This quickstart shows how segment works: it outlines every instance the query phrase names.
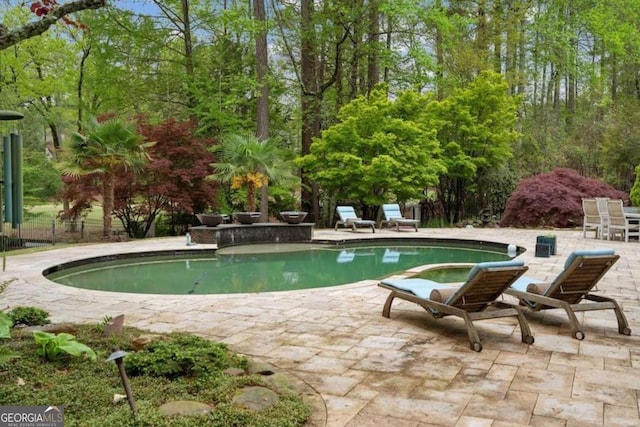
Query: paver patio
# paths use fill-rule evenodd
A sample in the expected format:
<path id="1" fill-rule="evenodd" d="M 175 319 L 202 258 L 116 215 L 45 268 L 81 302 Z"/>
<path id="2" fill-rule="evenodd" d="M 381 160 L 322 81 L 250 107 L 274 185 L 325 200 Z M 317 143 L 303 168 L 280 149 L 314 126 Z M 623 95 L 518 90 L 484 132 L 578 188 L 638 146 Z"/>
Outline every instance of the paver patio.
<path id="1" fill-rule="evenodd" d="M 155 239 L 113 244 L 97 244 L 8 257 L 6 271 L 0 273 L 0 283 L 11 282 L 0 296 L 1 309 L 22 305 L 38 306 L 49 311 L 53 322 L 68 321 L 98 323 L 107 315 L 126 314 L 126 324 L 155 331 L 189 331 L 226 343 L 234 350 L 276 365 L 310 384 L 323 397 L 326 413 L 312 421 L 317 425 L 361 427 L 377 426 L 412 427 L 439 426 L 640 426 L 640 243 L 583 239 L 581 230 L 553 231 L 558 237 L 558 254 L 549 258 L 534 258 L 535 238 L 541 230 L 497 229 L 420 229 L 418 233 L 386 230 L 376 233 L 324 230 L 316 230 L 313 237 L 323 239 L 398 237 L 439 237 L 513 243 L 528 249 L 521 257 L 530 268 L 526 275 L 552 280 L 561 269 L 568 254 L 575 249 L 613 248 L 622 257 L 600 283 L 601 292 L 621 302 L 632 330 L 632 336 L 618 335 L 615 317 L 612 311 L 580 313 L 586 335 L 584 342 L 573 339 L 562 311 L 550 310 L 528 316 L 536 342 L 530 346 L 522 343 L 515 319 L 497 319 L 477 323 L 484 349 L 480 354 L 470 350 L 463 322 L 458 318 L 432 319 L 417 305 L 403 301 L 395 301 L 390 320 L 380 316 L 388 293 L 371 280 L 331 288 L 258 294 L 204 295 L 155 295 L 123 294 L 84 290 L 54 284 L 40 275 L 44 268 L 70 260 L 113 253 L 186 248 L 184 238 Z M 205 245 L 188 247 L 195 250 Z"/>

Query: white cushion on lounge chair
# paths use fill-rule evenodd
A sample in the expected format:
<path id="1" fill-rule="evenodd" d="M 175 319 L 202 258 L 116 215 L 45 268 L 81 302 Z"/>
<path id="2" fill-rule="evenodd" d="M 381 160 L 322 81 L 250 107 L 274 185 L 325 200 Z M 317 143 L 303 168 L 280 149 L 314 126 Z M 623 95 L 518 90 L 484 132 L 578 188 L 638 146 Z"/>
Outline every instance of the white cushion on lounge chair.
<path id="1" fill-rule="evenodd" d="M 381 281 L 381 283 L 390 286 L 392 286 L 401 290 L 408 291 L 421 298 L 430 299 L 431 297 L 431 292 L 436 289 L 453 289 L 458 288 L 426 279 L 418 278 L 408 278 L 404 279 L 386 279 Z"/>

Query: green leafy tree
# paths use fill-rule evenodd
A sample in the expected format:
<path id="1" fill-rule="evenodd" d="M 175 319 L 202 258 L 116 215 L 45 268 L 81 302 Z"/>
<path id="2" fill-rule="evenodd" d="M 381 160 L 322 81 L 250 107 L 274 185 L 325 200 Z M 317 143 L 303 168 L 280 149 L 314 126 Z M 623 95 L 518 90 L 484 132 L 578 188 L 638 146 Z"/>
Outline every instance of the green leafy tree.
<path id="1" fill-rule="evenodd" d="M 604 133 L 604 139 L 601 146 L 604 167 L 608 176 L 606 177 L 608 182 L 620 189 L 629 190 L 633 184 L 633 178 L 634 170 L 640 162 L 640 126 L 638 122 L 640 118 L 640 110 L 637 105 L 637 100 L 627 102 L 620 102 L 603 120 L 605 128 Z"/>
<path id="2" fill-rule="evenodd" d="M 74 89 L 73 83 L 75 76 L 74 58 L 77 54 L 77 47 L 69 38 L 69 27 L 60 26 L 36 38 L 26 40 L 6 51 L 0 50 L 0 84 L 3 94 L 3 103 L 8 102 L 29 112 L 27 118 L 32 119 L 37 114 L 46 125 L 47 135 L 56 150 L 60 148 L 60 137 L 65 127 L 65 120 L 71 118 L 73 111 L 69 95 Z M 30 18 L 28 10 L 23 7 L 10 9 L 1 19 L 4 24 L 10 26 L 18 25 L 25 22 Z M 39 135 L 39 142 L 45 139 Z"/>
<path id="3" fill-rule="evenodd" d="M 477 183 L 484 182 L 484 177 L 491 172 L 504 166 L 512 155 L 513 145 L 519 135 L 515 130 L 517 119 L 517 98 L 509 95 L 507 82 L 498 74 L 490 71 L 484 71 L 466 88 L 457 90 L 449 97 L 441 101 L 434 101 L 429 105 L 426 117 L 427 123 L 437 131 L 437 137 L 443 149 L 443 157 L 448 172 L 442 176 L 438 187 L 439 198 L 443 204 L 446 217 L 451 222 L 457 222 L 471 207 L 470 195 L 477 194 L 481 197 L 476 208 L 485 208 L 491 188 L 479 188 Z"/>
<path id="4" fill-rule="evenodd" d="M 640 165 L 638 165 L 635 169 L 635 174 L 636 176 L 635 181 L 631 189 L 630 194 L 630 200 L 633 206 L 640 206 Z"/>
<path id="5" fill-rule="evenodd" d="M 438 176 L 446 170 L 439 157 L 440 149 L 433 132 L 425 127 L 420 120 L 429 101 L 428 96 L 421 96 L 413 92 L 402 92 L 395 101 L 390 99 L 383 88 L 376 88 L 367 99 L 363 95 L 341 108 L 338 117 L 340 122 L 323 132 L 321 138 L 313 141 L 310 153 L 298 159 L 298 164 L 309 171 L 310 177 L 337 199 L 361 201 L 366 210 L 392 200 L 404 202 L 410 199 L 422 199 L 424 188 L 437 184 Z"/>
<path id="6" fill-rule="evenodd" d="M 114 186 L 116 173 L 121 169 L 139 169 L 147 163 L 148 158 L 146 149 L 154 143 L 142 143 L 142 137 L 137 134 L 134 124 L 116 118 L 112 118 L 101 123 L 94 119 L 85 127 L 87 135 L 76 133 L 63 145 L 62 161 L 58 164 L 63 173 L 70 176 L 93 175 L 99 180 L 102 189 L 103 225 L 103 238 L 109 239 L 112 227 L 112 214 L 114 206 Z"/>
<path id="7" fill-rule="evenodd" d="M 256 211 L 256 192 L 264 185 L 269 185 L 269 181 L 292 181 L 294 177 L 292 172 L 293 164 L 287 160 L 286 155 L 274 139 L 267 139 L 260 141 L 257 137 L 250 134 L 231 134 L 222 138 L 221 143 L 210 148 L 217 157 L 218 161 L 212 164 L 216 172 L 210 175 L 210 179 L 223 182 L 230 182 L 232 189 L 246 189 L 246 199 L 245 210 L 250 211 Z"/>
<path id="8" fill-rule="evenodd" d="M 52 160 L 47 157 L 42 151 L 25 150 L 23 171 L 24 181 L 24 195 L 28 200 L 50 202 L 62 189 L 62 179 Z"/>
<path id="9" fill-rule="evenodd" d="M 136 113 L 149 113 L 174 117 L 184 115 L 184 108 L 180 100 L 184 99 L 184 93 L 174 94 L 175 87 L 181 85 L 177 69 L 184 71 L 178 64 L 173 74 L 173 66 L 180 61 L 169 42 L 171 29 L 158 19 L 144 15 L 138 16 L 129 11 L 110 6 L 103 12 L 96 13 L 86 17 L 85 21 L 91 30 L 78 36 L 76 42 L 82 50 L 81 60 L 77 64 L 77 99 L 80 117 L 85 114 L 89 117 L 108 111 L 118 111 L 123 116 L 131 116 Z"/>

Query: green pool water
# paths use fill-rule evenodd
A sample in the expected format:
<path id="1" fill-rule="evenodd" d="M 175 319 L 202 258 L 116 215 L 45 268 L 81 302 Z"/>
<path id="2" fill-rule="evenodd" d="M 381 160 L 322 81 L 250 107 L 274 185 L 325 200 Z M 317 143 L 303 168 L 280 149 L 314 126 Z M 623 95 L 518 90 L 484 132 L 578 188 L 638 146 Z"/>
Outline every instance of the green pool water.
<path id="1" fill-rule="evenodd" d="M 467 278 L 471 268 L 445 268 L 441 269 L 428 270 L 423 272 L 414 277 L 428 279 L 436 282 L 443 283 L 464 282 Z"/>
<path id="2" fill-rule="evenodd" d="M 378 279 L 417 266 L 436 263 L 497 261 L 510 259 L 507 254 L 494 251 L 451 246 L 406 245 L 380 245 L 345 247 L 293 244 L 275 245 L 252 245 L 221 250 L 212 255 L 199 256 L 195 250 L 187 255 L 173 256 L 132 257 L 111 261 L 86 264 L 73 267 L 59 266 L 55 272 L 45 275 L 48 279 L 61 284 L 80 288 L 106 291 L 155 294 L 215 294 L 248 293 L 280 291 L 335 286 L 367 279 Z"/>

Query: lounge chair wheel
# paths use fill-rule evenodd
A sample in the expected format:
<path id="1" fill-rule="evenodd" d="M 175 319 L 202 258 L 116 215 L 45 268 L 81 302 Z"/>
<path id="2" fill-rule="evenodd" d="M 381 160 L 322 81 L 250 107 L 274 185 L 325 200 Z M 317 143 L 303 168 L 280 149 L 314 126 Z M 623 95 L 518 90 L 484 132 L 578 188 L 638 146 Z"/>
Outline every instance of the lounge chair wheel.
<path id="1" fill-rule="evenodd" d="M 584 340 L 585 336 L 585 334 L 581 331 L 576 331 L 574 335 L 574 339 L 575 338 L 579 340 Z"/>
<path id="2" fill-rule="evenodd" d="M 533 344 L 535 340 L 534 336 L 530 335 L 527 335 L 524 340 L 525 343 L 531 345 L 529 344 Z"/>
<path id="3" fill-rule="evenodd" d="M 625 335 L 631 335 L 631 329 L 628 327 L 624 327 L 622 330 L 622 334 Z"/>
<path id="4" fill-rule="evenodd" d="M 481 352 L 483 348 L 482 344 L 479 342 L 472 342 L 470 346 L 471 349 L 477 352 Z"/>

